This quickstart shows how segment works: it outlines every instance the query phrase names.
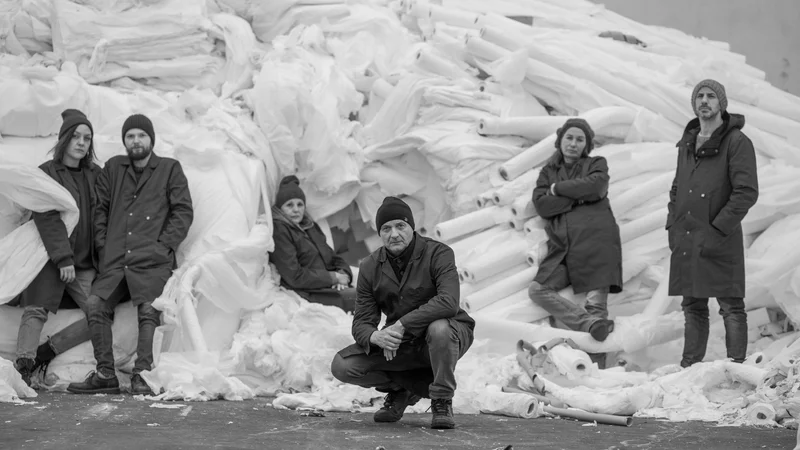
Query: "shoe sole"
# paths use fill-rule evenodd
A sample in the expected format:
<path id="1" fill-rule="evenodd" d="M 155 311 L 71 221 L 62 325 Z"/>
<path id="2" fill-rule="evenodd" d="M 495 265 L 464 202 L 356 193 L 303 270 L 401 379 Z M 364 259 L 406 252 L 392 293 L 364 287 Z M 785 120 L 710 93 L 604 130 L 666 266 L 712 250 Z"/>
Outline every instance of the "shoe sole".
<path id="1" fill-rule="evenodd" d="M 88 390 L 76 389 L 67 387 L 67 391 L 74 394 L 120 394 L 120 388 L 105 388 Z"/>
<path id="2" fill-rule="evenodd" d="M 455 424 L 440 424 L 438 425 L 433 425 L 432 424 L 431 429 L 453 429 L 455 428 Z"/>

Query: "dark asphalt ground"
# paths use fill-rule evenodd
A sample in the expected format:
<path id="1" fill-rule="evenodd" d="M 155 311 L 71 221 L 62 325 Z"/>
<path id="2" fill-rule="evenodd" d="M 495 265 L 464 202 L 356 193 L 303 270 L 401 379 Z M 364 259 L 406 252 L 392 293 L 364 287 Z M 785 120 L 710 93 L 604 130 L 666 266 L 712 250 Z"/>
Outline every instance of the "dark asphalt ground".
<path id="1" fill-rule="evenodd" d="M 370 414 L 326 413 L 324 417 L 302 416 L 303 412 L 274 410 L 271 406 L 271 399 L 265 398 L 241 402 L 157 402 L 178 407 L 174 409 L 153 408 L 150 401 L 138 401 L 129 396 L 82 396 L 58 393 L 41 393 L 34 404 L 18 405 L 0 404 L 0 449 L 373 449 L 382 446 L 385 450 L 420 449 L 494 449 L 512 445 L 514 449 L 725 449 L 793 449 L 797 432 L 781 428 L 720 427 L 699 422 L 677 423 L 638 419 L 629 428 L 613 426 L 584 426 L 583 422 L 543 418 L 527 420 L 485 415 L 456 415 L 458 429 L 444 431 L 430 430 L 430 414 L 408 414 L 398 424 L 375 424 Z"/>

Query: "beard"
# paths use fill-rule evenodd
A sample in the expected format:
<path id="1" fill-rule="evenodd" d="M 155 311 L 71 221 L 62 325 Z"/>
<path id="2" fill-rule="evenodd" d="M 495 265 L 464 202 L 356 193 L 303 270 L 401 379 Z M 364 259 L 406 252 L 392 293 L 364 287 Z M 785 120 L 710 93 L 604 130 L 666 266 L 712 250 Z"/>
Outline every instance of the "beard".
<path id="1" fill-rule="evenodd" d="M 126 151 L 128 156 L 131 161 L 139 161 L 147 158 L 152 152 L 152 146 L 134 146 L 132 147 L 126 147 Z"/>

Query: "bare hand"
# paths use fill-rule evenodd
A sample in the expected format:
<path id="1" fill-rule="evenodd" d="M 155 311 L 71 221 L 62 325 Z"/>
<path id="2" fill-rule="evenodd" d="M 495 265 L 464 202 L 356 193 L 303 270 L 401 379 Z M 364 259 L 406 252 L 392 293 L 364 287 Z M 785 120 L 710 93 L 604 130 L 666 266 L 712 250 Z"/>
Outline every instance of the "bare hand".
<path id="1" fill-rule="evenodd" d="M 373 332 L 369 339 L 371 343 L 380 347 L 385 350 L 395 351 L 399 348 L 403 334 L 391 328 L 385 328 L 385 329 Z"/>
<path id="2" fill-rule="evenodd" d="M 384 349 L 383 351 L 385 359 L 388 361 L 389 361 L 393 360 L 396 355 L 397 352 L 394 350 L 390 350 Z"/>
<path id="3" fill-rule="evenodd" d="M 346 273 L 336 272 L 335 274 L 338 284 L 338 285 L 342 285 L 347 286 L 349 283 L 349 277 Z"/>
<path id="4" fill-rule="evenodd" d="M 333 288 L 334 289 L 338 291 L 340 291 L 348 288 L 349 287 L 343 284 L 336 284 L 338 285 L 334 285 Z"/>
<path id="5" fill-rule="evenodd" d="M 74 281 L 76 277 L 76 273 L 75 270 L 74 265 L 70 265 L 62 268 L 60 268 L 60 280 L 68 284 Z"/>

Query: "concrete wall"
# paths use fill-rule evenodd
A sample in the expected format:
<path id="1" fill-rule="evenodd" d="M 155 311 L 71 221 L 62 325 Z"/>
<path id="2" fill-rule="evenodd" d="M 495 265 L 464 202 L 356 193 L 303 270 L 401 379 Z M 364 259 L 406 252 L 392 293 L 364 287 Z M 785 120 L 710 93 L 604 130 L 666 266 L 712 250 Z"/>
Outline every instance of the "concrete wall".
<path id="1" fill-rule="evenodd" d="M 756 67 L 766 72 L 768 81 L 775 86 L 800 97 L 800 0 L 595 0 L 611 10 L 641 23 L 675 28 L 692 35 L 729 43 L 732 51 L 744 55 L 749 65 Z"/>

